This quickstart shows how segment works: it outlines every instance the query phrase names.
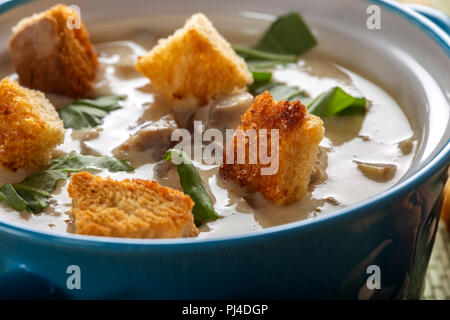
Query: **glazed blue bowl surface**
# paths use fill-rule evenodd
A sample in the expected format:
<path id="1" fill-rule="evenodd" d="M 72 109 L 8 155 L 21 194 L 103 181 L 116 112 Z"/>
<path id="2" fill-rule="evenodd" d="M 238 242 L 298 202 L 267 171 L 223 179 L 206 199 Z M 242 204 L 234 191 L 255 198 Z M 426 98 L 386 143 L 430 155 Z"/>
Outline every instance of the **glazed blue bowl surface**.
<path id="1" fill-rule="evenodd" d="M 414 111 L 415 123 L 423 126 L 420 149 L 415 165 L 404 179 L 388 190 L 356 205 L 322 216 L 246 234 L 209 239 L 140 240 L 107 238 L 51 233 L 0 221 L 0 297 L 4 298 L 149 299 L 334 299 L 387 299 L 420 298 L 424 283 L 424 277 L 433 245 L 442 205 L 441 191 L 446 180 L 446 170 L 450 161 L 450 131 L 448 126 L 450 91 L 450 45 L 448 17 L 422 7 L 407 8 L 390 1 L 353 1 L 355 7 L 379 6 L 388 21 L 393 21 L 414 31 L 399 44 L 405 46 L 414 41 L 427 41 L 433 45 L 419 53 L 427 59 L 410 61 L 422 65 L 439 86 L 433 89 L 440 90 L 442 106 L 439 110 L 431 103 L 428 109 Z M 229 7 L 220 1 L 198 1 L 186 3 L 174 0 L 171 7 L 163 1 L 154 1 L 154 11 L 163 13 L 178 8 L 179 12 L 226 10 L 236 11 L 240 4 L 231 1 Z M 0 24 L 3 33 L 9 17 L 49 7 L 50 1 L 35 1 L 30 3 L 18 0 L 0 3 Z M 328 0 L 329 10 L 314 11 L 317 5 L 307 2 L 298 5 L 308 20 L 346 13 L 350 1 L 342 1 L 342 9 Z M 367 281 L 372 274 L 370 266 L 378 266 L 381 277 L 381 288 L 368 289 Z M 270 1 L 258 2 L 250 1 L 241 5 L 271 12 Z M 80 273 L 80 288 L 71 288 L 72 272 L 70 266 L 78 266 Z M 280 1 L 277 11 L 283 12 L 297 8 L 296 1 Z M 440 73 L 432 72 L 434 58 L 442 60 Z M 394 75 L 386 75 L 386 81 L 402 81 Z M 136 0 L 134 6 L 144 5 L 145 1 Z M 91 3 L 93 10 L 101 6 Z M 364 54 L 361 48 L 354 48 Z"/>

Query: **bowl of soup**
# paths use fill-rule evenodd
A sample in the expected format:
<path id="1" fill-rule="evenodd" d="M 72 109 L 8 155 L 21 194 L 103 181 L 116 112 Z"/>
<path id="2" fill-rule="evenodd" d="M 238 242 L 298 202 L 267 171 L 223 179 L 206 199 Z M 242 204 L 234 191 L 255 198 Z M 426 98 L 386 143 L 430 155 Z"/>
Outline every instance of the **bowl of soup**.
<path id="1" fill-rule="evenodd" d="M 50 48 L 52 39 L 40 35 L 46 24 L 34 23 L 33 35 L 20 42 L 17 34 L 28 30 L 17 22 L 56 5 L 53 1 L 8 1 L 0 5 L 0 50 L 1 78 L 43 92 L 65 125 L 62 141 L 52 150 L 49 167 L 0 169 L 0 192 L 0 296 L 7 297 L 35 297 L 95 299 L 100 298 L 193 299 L 303 298 L 384 299 L 420 298 L 442 206 L 442 192 L 450 159 L 449 34 L 439 26 L 410 8 L 387 1 L 279 1 L 247 1 L 239 4 L 220 1 L 133 1 L 125 3 L 121 1 L 81 1 L 72 9 L 79 14 L 66 25 L 82 22 L 96 55 L 96 67 L 89 93 L 81 96 L 58 83 L 52 84 L 56 64 L 38 65 L 30 54 L 21 65 L 19 53 L 32 46 Z M 119 188 L 115 192 L 131 191 L 126 206 L 143 206 L 146 214 L 159 207 L 157 202 L 142 203 L 138 181 L 152 182 L 181 201 L 176 206 L 188 205 L 189 217 L 182 231 L 167 232 L 163 223 L 149 228 L 148 215 L 137 222 L 113 216 L 109 210 L 114 206 L 127 211 L 120 199 L 112 206 L 101 196 L 89 195 L 101 205 L 83 210 L 83 201 L 76 200 L 77 181 L 83 178 L 97 184 L 91 188 Z M 280 129 L 279 179 L 252 177 L 245 166 L 224 165 L 224 158 L 213 161 L 227 149 L 229 129 L 243 128 L 248 121 L 254 127 Z M 188 73 L 181 62 L 173 68 L 169 63 L 176 53 L 166 54 L 164 49 L 190 32 L 176 31 L 184 26 L 208 20 L 200 28 L 212 28 L 204 45 L 220 56 L 209 67 L 208 82 L 199 71 L 208 63 L 200 46 L 181 45 L 180 61 L 194 61 Z M 193 150 L 186 165 L 167 162 L 167 150 L 174 150 L 173 132 L 189 135 L 187 150 Z M 162 93 L 166 79 L 173 86 L 178 76 L 184 80 L 169 100 Z M 246 79 L 239 88 L 208 94 L 242 75 Z M 314 122 L 319 129 L 317 142 L 308 141 L 306 124 Z M 199 93 L 191 99 L 182 94 L 184 86 Z M 158 69 L 158 59 L 165 59 L 160 78 L 152 70 Z M 303 118 L 301 128 L 291 125 L 297 117 Z M 298 38 L 303 49 L 291 49 Z M 63 57 L 73 56 L 71 51 L 57 52 Z M 268 111 L 258 111 L 265 102 Z M 73 70 L 85 68 L 78 63 Z M 79 169 L 67 170 L 68 164 Z"/>

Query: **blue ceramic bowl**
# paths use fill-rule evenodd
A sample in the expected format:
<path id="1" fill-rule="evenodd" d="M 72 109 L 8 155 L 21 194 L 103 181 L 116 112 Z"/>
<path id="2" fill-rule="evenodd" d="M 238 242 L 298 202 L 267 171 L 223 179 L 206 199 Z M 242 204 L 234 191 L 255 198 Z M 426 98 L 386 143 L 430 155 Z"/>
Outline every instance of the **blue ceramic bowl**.
<path id="1" fill-rule="evenodd" d="M 268 14 L 278 15 L 292 9 L 300 11 L 308 22 L 317 31 L 321 48 L 337 59 L 344 60 L 377 79 L 403 101 L 414 126 L 418 128 L 419 150 L 411 169 L 399 183 L 390 189 L 356 205 L 320 217 L 279 226 L 252 233 L 213 239 L 138 240 L 91 237 L 39 231 L 0 220 L 0 296 L 7 298 L 148 298 L 152 299 L 281 298 L 322 298 L 377 299 L 419 298 L 423 289 L 424 279 L 438 224 L 442 201 L 440 196 L 450 158 L 449 128 L 450 100 L 450 42 L 448 17 L 422 7 L 409 8 L 390 1 L 276 1 L 187 1 L 120 1 L 78 1 L 85 20 L 95 36 L 95 23 L 125 17 L 149 15 L 148 23 L 155 27 L 173 29 L 176 25 L 156 24 L 157 17 L 171 16 L 179 23 L 192 12 L 201 11 L 210 16 L 221 29 L 251 28 L 263 30 L 268 23 L 262 20 Z M 20 18 L 49 7 L 54 1 L 7 1 L 0 4 L 0 52 L 6 53 L 10 29 Z M 365 26 L 368 5 L 378 5 L 381 11 L 382 30 L 369 31 Z M 366 283 L 372 272 L 368 266 L 378 265 L 381 276 L 381 288 L 369 289 Z M 70 265 L 79 266 L 81 289 L 69 289 L 66 282 L 72 283 Z"/>

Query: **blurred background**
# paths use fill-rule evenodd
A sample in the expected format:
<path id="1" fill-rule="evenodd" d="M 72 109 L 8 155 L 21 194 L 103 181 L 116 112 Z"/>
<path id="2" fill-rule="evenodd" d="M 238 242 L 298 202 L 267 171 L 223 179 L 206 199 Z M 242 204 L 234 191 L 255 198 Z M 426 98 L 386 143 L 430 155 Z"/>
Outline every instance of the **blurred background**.
<path id="1" fill-rule="evenodd" d="M 440 10 L 444 12 L 448 15 L 450 15 L 450 1 L 448 0 L 398 0 L 399 2 L 406 3 L 412 3 L 424 5 L 432 7 Z"/>

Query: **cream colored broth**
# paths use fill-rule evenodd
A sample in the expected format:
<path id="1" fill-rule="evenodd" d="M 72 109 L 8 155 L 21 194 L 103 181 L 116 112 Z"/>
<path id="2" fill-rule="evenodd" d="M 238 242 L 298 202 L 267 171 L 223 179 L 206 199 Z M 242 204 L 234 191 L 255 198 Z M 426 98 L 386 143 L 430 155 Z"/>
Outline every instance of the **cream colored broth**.
<path id="1" fill-rule="evenodd" d="M 313 97 L 337 84 L 354 95 L 363 95 L 371 101 L 371 107 L 365 116 L 333 117 L 325 120 L 326 135 L 321 144 L 321 164 L 327 175 L 327 179 L 311 186 L 310 191 L 302 200 L 289 206 L 279 206 L 265 200 L 260 194 L 249 192 L 231 182 L 223 180 L 218 171 L 219 166 L 194 162 L 200 173 L 206 187 L 212 196 L 215 209 L 222 218 L 203 224 L 199 238 L 241 233 L 313 217 L 351 205 L 383 191 L 396 183 L 408 169 L 414 156 L 414 152 L 404 155 L 397 145 L 402 141 L 412 139 L 414 134 L 407 119 L 393 98 L 373 83 L 344 68 L 312 54 L 307 54 L 298 63 L 275 69 L 273 76 L 275 80 L 298 86 Z M 74 150 L 86 154 L 109 154 L 136 132 L 139 125 L 148 120 L 156 120 L 167 113 L 167 107 L 153 91 L 148 81 L 135 70 L 134 65 L 137 57 L 144 54 L 153 44 L 147 37 L 140 42 L 126 41 L 106 42 L 95 45 L 99 53 L 100 67 L 96 83 L 96 95 L 114 94 L 127 95 L 122 108 L 109 114 L 102 125 L 94 129 L 74 131 L 67 130 L 64 144 L 59 147 L 55 155 Z M 40 214 L 18 213 L 1 203 L 0 219 L 60 232 L 73 232 L 73 225 L 66 213 L 71 208 L 71 201 L 66 192 L 67 183 L 61 183 L 51 198 L 51 206 Z M 144 152 L 127 156 L 136 169 L 133 173 L 120 172 L 116 173 L 102 172 L 97 174 L 120 180 L 126 178 L 154 179 L 164 185 L 180 189 L 176 171 L 172 168 L 162 175 L 156 173 L 161 165 L 160 160 Z M 353 160 L 372 163 L 394 164 L 397 168 L 394 177 L 387 182 L 381 183 L 368 179 L 359 169 Z M 30 172 L 22 171 L 11 173 L 0 169 L 0 184 L 20 181 Z M 68 103 L 67 98 L 47 95 L 58 109 Z"/>

